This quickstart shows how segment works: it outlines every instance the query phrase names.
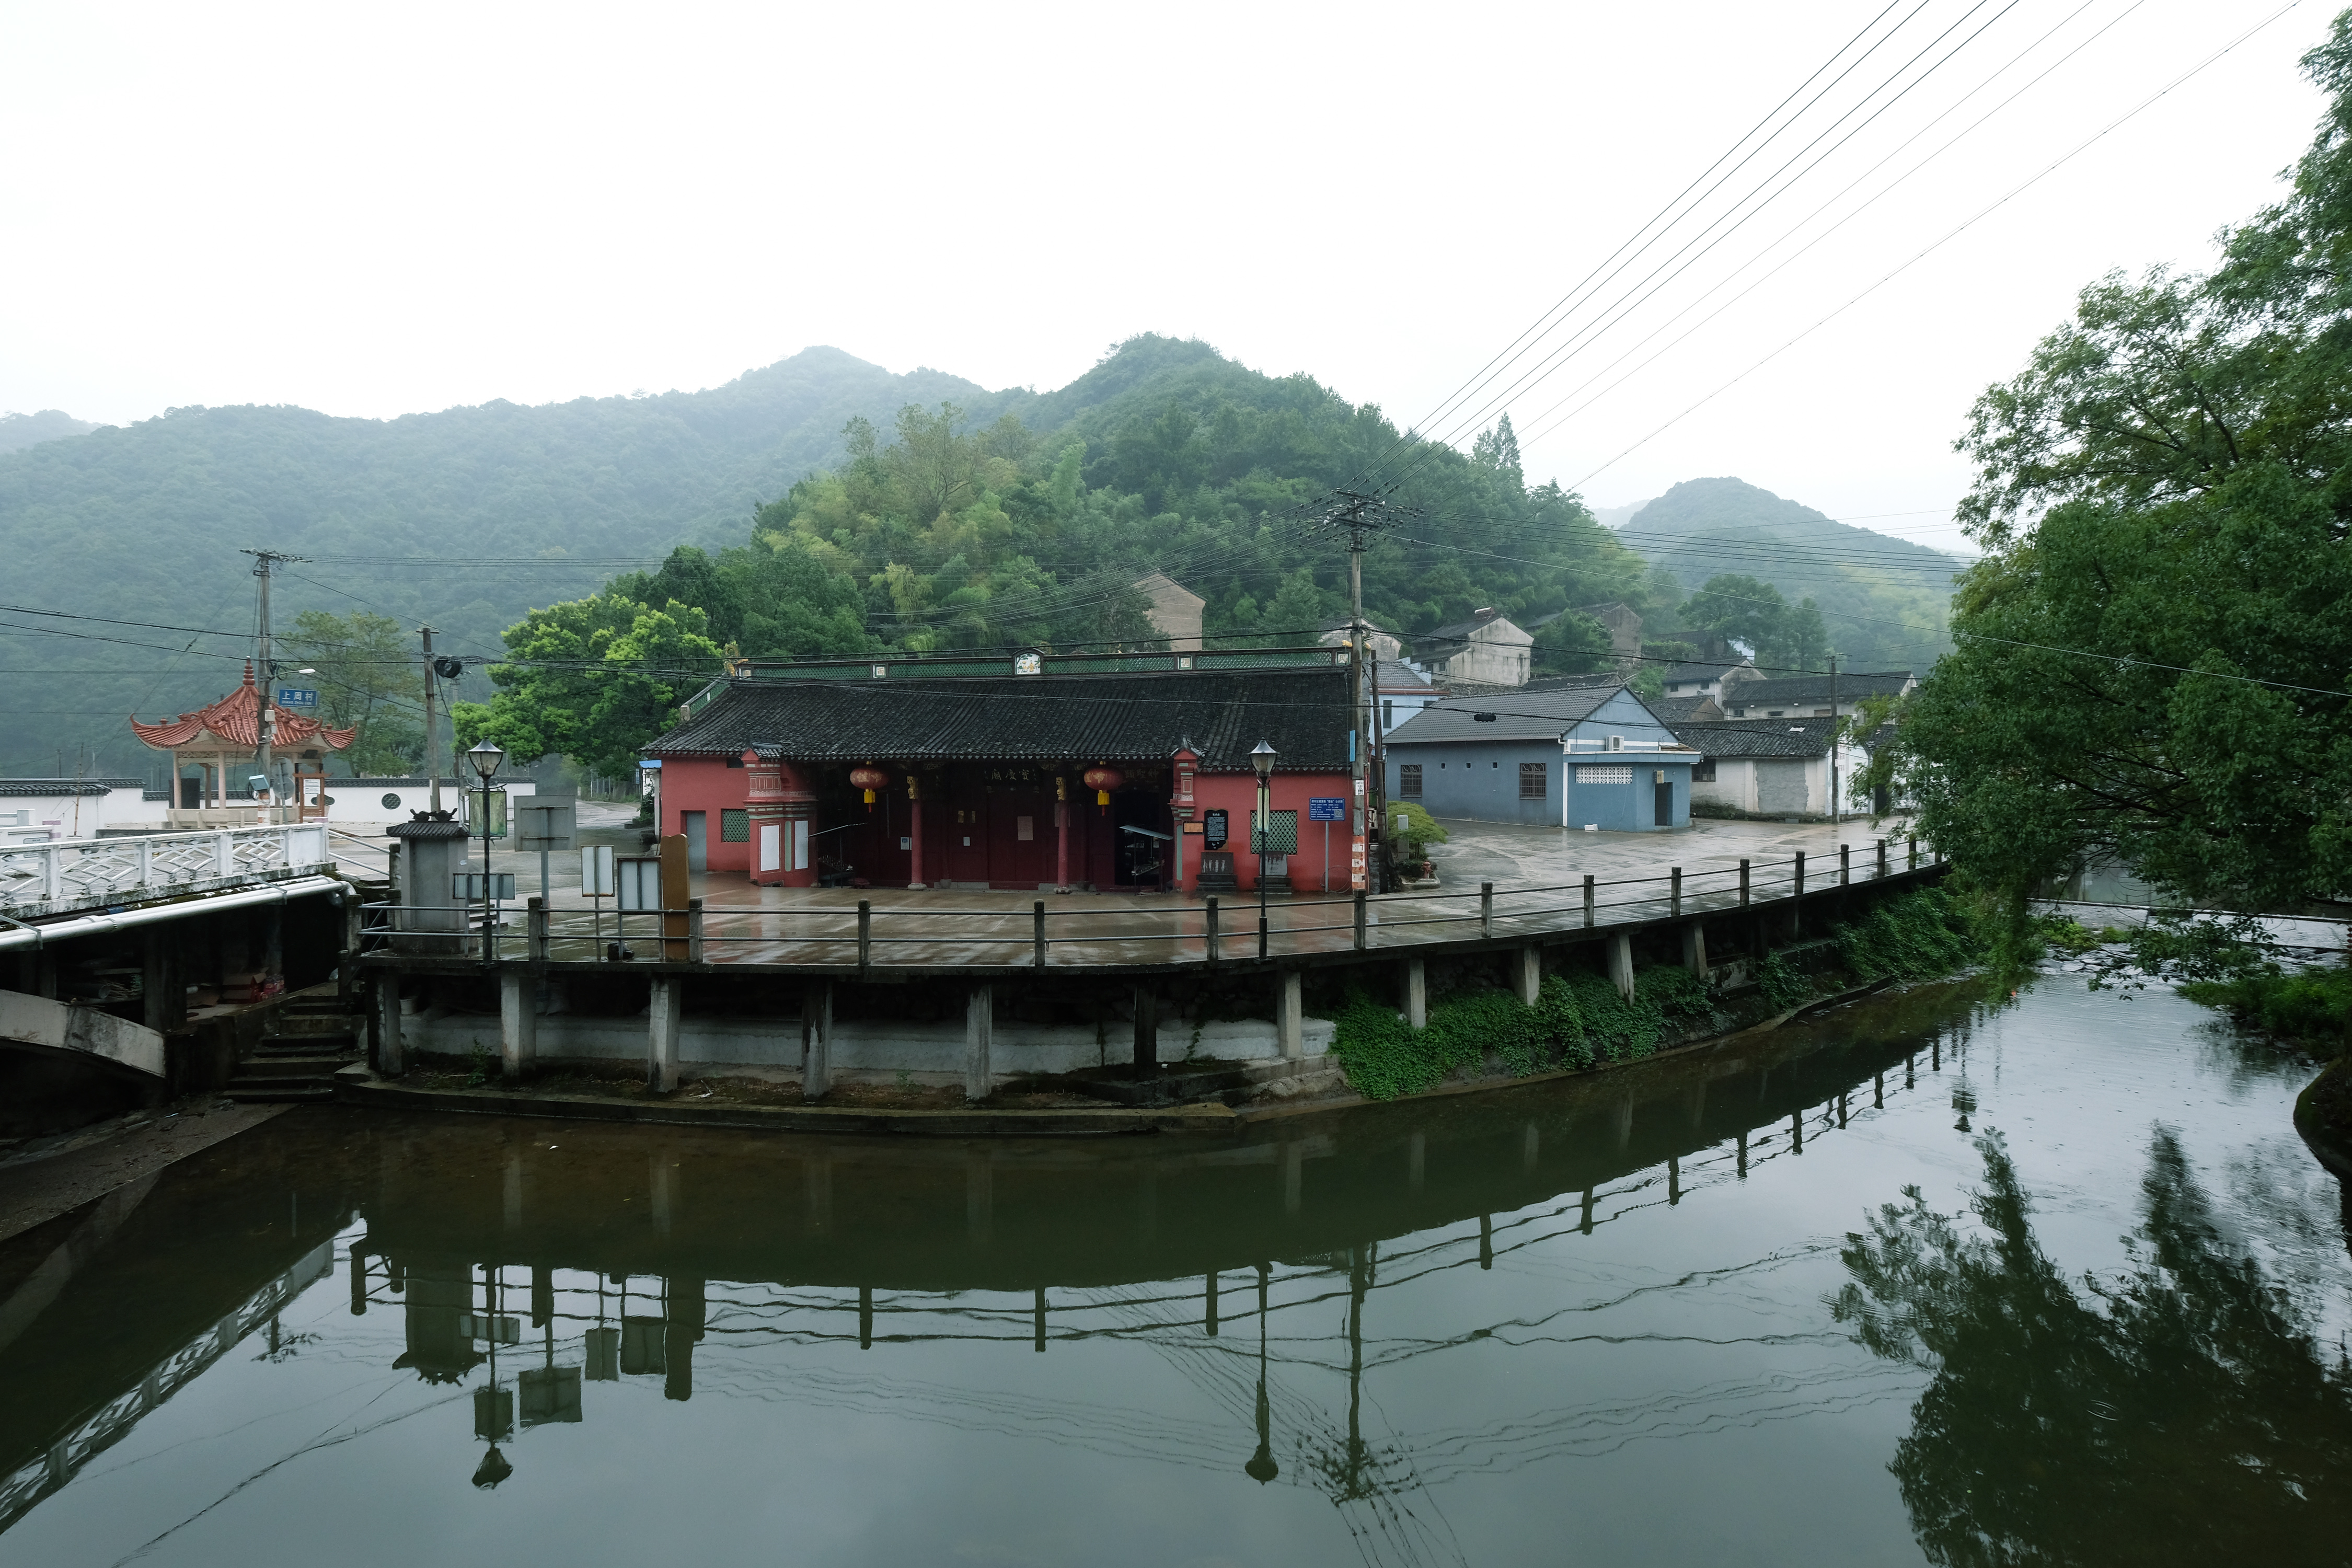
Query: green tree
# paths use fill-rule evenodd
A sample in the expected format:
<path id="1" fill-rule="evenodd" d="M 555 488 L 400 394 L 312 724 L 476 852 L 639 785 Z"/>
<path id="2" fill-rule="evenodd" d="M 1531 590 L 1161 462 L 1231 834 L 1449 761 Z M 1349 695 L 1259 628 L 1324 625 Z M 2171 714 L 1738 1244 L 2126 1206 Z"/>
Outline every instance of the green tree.
<path id="1" fill-rule="evenodd" d="M 1979 470 L 1961 516 L 1987 553 L 1961 582 L 1953 622 L 1958 646 L 1905 705 L 1896 763 L 1928 835 L 2022 921 L 2025 896 L 2042 880 L 2091 857 L 2115 856 L 2144 878 L 2201 904 L 2286 908 L 2352 887 L 2352 722 L 2343 693 L 2352 671 L 2352 12 L 2303 63 L 2331 105 L 2286 198 L 2225 237 L 2222 265 L 2210 276 L 2109 277 L 2083 292 L 2074 321 L 2042 342 L 2021 374 L 1980 397 L 1960 444 Z"/>
<path id="2" fill-rule="evenodd" d="M 1780 648 L 1790 611 L 1779 589 L 1748 574 L 1726 574 L 1710 577 L 1702 587 L 1679 607 L 1683 627 L 1704 640 L 1743 644 L 1760 661 Z"/>
<path id="3" fill-rule="evenodd" d="M 400 775 L 422 766 L 424 750 L 422 654 L 400 621 L 362 610 L 345 616 L 313 610 L 298 615 L 295 630 L 279 640 L 278 659 L 288 670 L 308 666 L 317 672 L 297 680 L 320 691 L 320 718 L 331 727 L 357 729 L 352 743 L 338 755 L 357 774 Z"/>
<path id="4" fill-rule="evenodd" d="M 461 749 L 488 735 L 520 763 L 562 754 L 593 771 L 617 774 L 631 772 L 644 746 L 676 723 L 677 705 L 719 673 L 722 650 L 708 636 L 705 612 L 673 601 L 659 609 L 606 593 L 532 611 L 503 638 L 515 661 L 489 668 L 496 692 L 488 703 L 456 703 L 451 713 Z"/>
<path id="5" fill-rule="evenodd" d="M 1599 619 L 1580 610 L 1564 611 L 1534 630 L 1532 654 L 1535 675 L 1559 676 L 1598 672 L 1611 666 L 1614 648 L 1609 628 Z"/>

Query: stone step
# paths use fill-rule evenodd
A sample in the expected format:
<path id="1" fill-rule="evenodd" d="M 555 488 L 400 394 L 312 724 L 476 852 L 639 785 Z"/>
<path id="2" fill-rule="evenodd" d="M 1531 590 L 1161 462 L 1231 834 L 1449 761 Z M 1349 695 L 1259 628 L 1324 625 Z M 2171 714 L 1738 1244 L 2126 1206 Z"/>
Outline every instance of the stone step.
<path id="1" fill-rule="evenodd" d="M 320 1077 L 331 1075 L 355 1058 L 351 1055 L 311 1052 L 299 1055 L 263 1055 L 258 1053 L 238 1063 L 238 1078 L 267 1078 L 275 1079 L 309 1076 Z"/>
<path id="2" fill-rule="evenodd" d="M 223 1097 L 237 1103 L 297 1103 L 331 1101 L 334 1096 L 331 1082 L 321 1079 L 251 1079 L 239 1078 L 230 1081 L 222 1091 Z"/>

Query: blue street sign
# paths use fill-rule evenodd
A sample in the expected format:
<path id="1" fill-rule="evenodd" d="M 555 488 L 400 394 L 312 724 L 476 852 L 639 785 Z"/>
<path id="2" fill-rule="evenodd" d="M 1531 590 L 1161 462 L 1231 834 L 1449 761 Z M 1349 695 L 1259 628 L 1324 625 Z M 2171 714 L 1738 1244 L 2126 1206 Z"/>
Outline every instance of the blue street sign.
<path id="1" fill-rule="evenodd" d="M 1343 797 L 1310 797 L 1308 821 L 1334 822 L 1345 820 L 1345 801 Z"/>
<path id="2" fill-rule="evenodd" d="M 277 705 L 285 708 L 301 708 L 315 709 L 318 705 L 318 691 L 312 689 L 279 688 L 277 692 Z"/>

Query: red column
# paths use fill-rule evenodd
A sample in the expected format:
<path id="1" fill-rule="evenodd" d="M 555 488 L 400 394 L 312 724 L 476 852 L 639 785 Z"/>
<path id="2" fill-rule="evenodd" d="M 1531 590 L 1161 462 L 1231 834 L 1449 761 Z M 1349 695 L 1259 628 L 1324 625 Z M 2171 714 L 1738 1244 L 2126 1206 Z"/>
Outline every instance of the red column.
<path id="1" fill-rule="evenodd" d="M 1057 775 L 1055 782 L 1056 796 L 1055 814 L 1057 843 L 1055 880 L 1057 892 L 1067 893 L 1070 889 L 1068 868 L 1069 835 L 1068 828 L 1068 805 L 1066 776 Z"/>
<path id="2" fill-rule="evenodd" d="M 922 810 L 919 780 L 916 774 L 910 771 L 908 776 L 908 794 L 910 811 L 910 842 L 911 853 L 910 889 L 920 889 L 925 887 L 923 854 Z"/>

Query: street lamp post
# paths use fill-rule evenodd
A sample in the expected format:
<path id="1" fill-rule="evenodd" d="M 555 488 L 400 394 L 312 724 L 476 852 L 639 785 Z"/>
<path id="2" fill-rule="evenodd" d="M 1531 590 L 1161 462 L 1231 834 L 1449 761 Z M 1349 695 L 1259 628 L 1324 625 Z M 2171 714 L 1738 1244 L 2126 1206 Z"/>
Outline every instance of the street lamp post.
<path id="1" fill-rule="evenodd" d="M 1267 910 L 1265 864 L 1266 844 L 1271 824 L 1270 803 L 1270 778 L 1277 753 L 1263 738 L 1248 755 L 1257 776 L 1257 805 L 1252 838 L 1258 861 L 1257 880 L 1260 898 L 1260 917 L 1258 924 L 1259 957 L 1264 961 L 1269 954 L 1269 925 Z"/>
<path id="2" fill-rule="evenodd" d="M 486 967 L 493 962 L 495 907 L 490 869 L 490 782 L 504 761 L 505 753 L 487 736 L 465 754 L 480 780 L 481 824 L 484 850 L 481 873 L 481 886 L 485 907 L 483 936 L 483 957 Z"/>

